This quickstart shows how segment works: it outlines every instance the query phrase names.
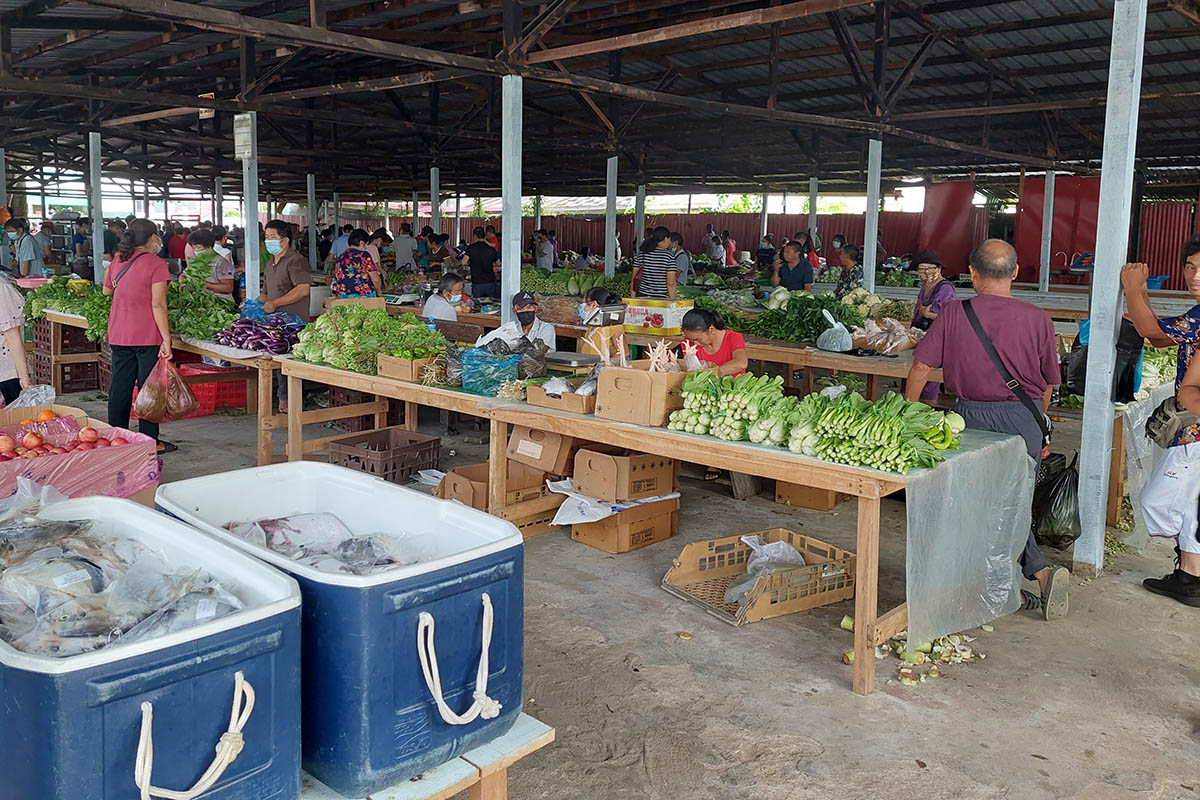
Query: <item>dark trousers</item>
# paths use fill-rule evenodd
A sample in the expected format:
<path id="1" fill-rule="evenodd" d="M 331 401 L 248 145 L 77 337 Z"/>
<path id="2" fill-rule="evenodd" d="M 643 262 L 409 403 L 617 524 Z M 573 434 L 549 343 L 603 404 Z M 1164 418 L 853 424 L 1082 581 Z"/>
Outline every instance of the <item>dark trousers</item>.
<path id="1" fill-rule="evenodd" d="M 149 375 L 158 360 L 159 346 L 131 346 L 111 345 L 112 355 L 112 381 L 109 391 L 108 420 L 109 425 L 129 429 L 133 389 L 135 384 L 140 387 L 144 386 Z M 157 440 L 159 435 L 159 424 L 145 420 L 139 420 L 138 431 Z"/>
<path id="2" fill-rule="evenodd" d="M 1025 442 L 1028 453 L 1035 463 L 1040 463 L 1042 450 L 1042 432 L 1030 412 L 1021 402 L 987 402 L 967 401 L 959 399 L 956 404 L 956 410 L 963 418 L 967 427 L 1020 436 Z M 1037 545 L 1032 528 L 1019 561 L 1025 578 L 1032 579 L 1040 570 L 1051 566 Z"/>
<path id="3" fill-rule="evenodd" d="M 21 393 L 20 378 L 13 378 L 8 380 L 0 382 L 0 396 L 2 394 L 5 406 L 15 401 Z"/>
<path id="4" fill-rule="evenodd" d="M 500 287 L 498 283 L 493 281 L 489 283 L 472 283 L 472 296 L 475 298 L 488 298 L 499 299 L 500 291 Z"/>

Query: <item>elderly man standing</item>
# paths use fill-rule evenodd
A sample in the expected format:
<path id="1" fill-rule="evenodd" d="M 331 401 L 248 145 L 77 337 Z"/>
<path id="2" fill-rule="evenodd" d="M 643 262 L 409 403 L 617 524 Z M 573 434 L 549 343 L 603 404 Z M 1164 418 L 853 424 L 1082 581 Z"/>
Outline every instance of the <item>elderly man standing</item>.
<path id="1" fill-rule="evenodd" d="M 1044 412 L 1049 406 L 1052 388 L 1061 381 L 1052 322 L 1045 311 L 1011 296 L 1011 286 L 1018 269 L 1015 249 L 1004 241 L 991 239 L 980 244 L 970 256 L 970 274 L 977 296 L 967 301 L 952 301 L 943 306 L 923 340 L 916 347 L 906 389 L 908 399 L 918 401 L 932 368 L 942 368 L 946 389 L 958 398 L 956 409 L 970 427 L 1023 437 L 1030 457 L 1040 464 L 1048 439 L 1049 424 Z M 1025 578 L 1038 581 L 1041 596 L 1022 590 L 1023 607 L 1033 610 L 1042 609 L 1047 620 L 1064 618 L 1068 609 L 1069 572 L 1064 567 L 1052 568 L 1038 547 L 1031 532 L 1020 561 Z"/>

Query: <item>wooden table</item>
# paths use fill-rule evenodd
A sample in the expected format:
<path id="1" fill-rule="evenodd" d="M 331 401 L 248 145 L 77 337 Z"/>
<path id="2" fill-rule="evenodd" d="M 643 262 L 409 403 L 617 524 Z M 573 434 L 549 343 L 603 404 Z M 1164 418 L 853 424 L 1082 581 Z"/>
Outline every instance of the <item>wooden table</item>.
<path id="1" fill-rule="evenodd" d="M 300 460 L 311 447 L 303 439 L 303 425 L 300 415 L 300 380 L 311 380 L 417 404 L 434 406 L 490 419 L 489 513 L 507 519 L 521 516 L 521 504 L 506 507 L 506 451 L 510 425 L 523 425 L 542 430 L 757 476 L 851 495 L 858 498 L 854 692 L 865 695 L 874 690 L 875 646 L 907 627 L 907 610 L 904 604 L 882 615 L 878 614 L 878 564 L 881 498 L 904 487 L 904 476 L 806 458 L 778 448 L 729 442 L 658 428 L 651 428 L 476 396 L 457 391 L 348 372 L 286 359 L 280 363 L 289 387 L 288 460 Z M 408 413 L 405 421 L 415 426 L 416 415 Z"/>
<path id="2" fill-rule="evenodd" d="M 504 800 L 508 797 L 507 784 L 507 770 L 519 760 L 553 742 L 555 738 L 555 730 L 523 712 L 508 733 L 489 743 L 473 749 L 454 759 L 423 773 L 418 777 L 373 794 L 362 800 L 447 800 L 464 791 L 468 791 L 470 800 Z M 345 800 L 345 798 L 305 774 L 301 790 L 301 800 Z"/>

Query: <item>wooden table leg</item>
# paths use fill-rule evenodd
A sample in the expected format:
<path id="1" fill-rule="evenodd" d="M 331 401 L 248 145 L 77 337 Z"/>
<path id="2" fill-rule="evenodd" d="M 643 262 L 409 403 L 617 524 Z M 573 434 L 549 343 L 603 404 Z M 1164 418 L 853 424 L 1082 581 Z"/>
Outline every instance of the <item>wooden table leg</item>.
<path id="1" fill-rule="evenodd" d="M 864 696 L 874 691 L 875 668 L 874 645 L 871 640 L 878 609 L 878 566 L 880 522 L 880 501 L 878 497 L 873 498 L 860 496 L 858 500 L 857 517 L 857 559 L 855 592 L 854 661 L 853 692 Z"/>
<path id="2" fill-rule="evenodd" d="M 303 406 L 302 379 L 294 376 L 287 376 L 288 414 L 287 413 L 288 424 L 287 457 L 288 461 L 302 461 L 304 451 L 303 428 Z"/>
<path id="3" fill-rule="evenodd" d="M 815 379 L 814 368 L 805 366 L 803 369 L 803 391 L 805 395 L 812 394 L 815 388 Z"/>
<path id="4" fill-rule="evenodd" d="M 387 397 L 379 395 L 374 395 L 375 401 L 381 401 L 388 405 L 385 409 L 376 413 L 374 422 L 376 430 L 382 429 L 388 427 L 389 418 L 390 401 Z M 407 415 L 404 423 L 407 428 Z"/>
<path id="5" fill-rule="evenodd" d="M 1106 515 L 1106 523 L 1108 527 L 1117 527 L 1120 519 L 1122 503 L 1124 492 L 1125 464 L 1126 457 L 1125 452 L 1124 427 L 1122 418 L 1119 414 L 1114 417 L 1113 442 L 1111 453 L 1110 470 Z"/>
<path id="6" fill-rule="evenodd" d="M 269 465 L 273 458 L 273 450 L 272 429 L 268 425 L 268 421 L 273 415 L 273 370 L 265 369 L 259 369 L 254 393 L 257 399 L 256 406 L 257 432 L 257 465 L 262 466 Z"/>
<path id="7" fill-rule="evenodd" d="M 62 366 L 60 360 L 62 353 L 62 343 L 63 327 L 60 323 L 50 320 L 50 359 L 51 383 L 57 396 L 63 394 Z"/>
<path id="8" fill-rule="evenodd" d="M 258 383 L 260 379 L 257 374 L 262 370 L 254 369 L 255 375 L 246 379 L 247 405 L 247 414 L 257 416 L 259 396 L 258 389 Z"/>
<path id="9" fill-rule="evenodd" d="M 507 486 L 507 458 L 506 453 L 509 428 L 508 424 L 493 418 L 490 422 L 489 464 L 489 498 L 488 509 L 490 514 L 497 515 L 506 504 Z"/>
<path id="10" fill-rule="evenodd" d="M 508 796 L 507 785 L 507 769 L 495 772 L 483 777 L 479 782 L 471 786 L 469 790 L 469 800 L 507 800 Z"/>
<path id="11" fill-rule="evenodd" d="M 406 430 L 414 432 L 418 430 L 418 423 L 419 405 L 411 401 L 405 401 L 404 408 L 404 425 Z"/>
<path id="12" fill-rule="evenodd" d="M 873 401 L 878 398 L 878 376 L 870 373 L 866 378 L 866 395 L 867 399 Z"/>

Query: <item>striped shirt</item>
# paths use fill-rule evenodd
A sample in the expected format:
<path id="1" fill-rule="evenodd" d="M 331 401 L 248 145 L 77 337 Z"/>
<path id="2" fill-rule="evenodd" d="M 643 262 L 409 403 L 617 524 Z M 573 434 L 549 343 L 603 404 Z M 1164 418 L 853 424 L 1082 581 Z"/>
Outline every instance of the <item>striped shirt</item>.
<path id="1" fill-rule="evenodd" d="M 641 273 L 638 296 L 645 298 L 664 299 L 668 298 L 667 287 L 667 272 L 678 272 L 675 256 L 669 249 L 656 249 L 647 253 L 639 251 L 634 260 L 635 269 L 640 269 Z"/>

